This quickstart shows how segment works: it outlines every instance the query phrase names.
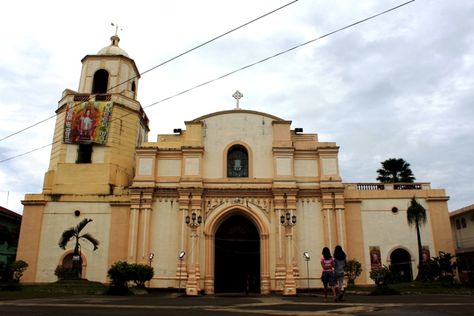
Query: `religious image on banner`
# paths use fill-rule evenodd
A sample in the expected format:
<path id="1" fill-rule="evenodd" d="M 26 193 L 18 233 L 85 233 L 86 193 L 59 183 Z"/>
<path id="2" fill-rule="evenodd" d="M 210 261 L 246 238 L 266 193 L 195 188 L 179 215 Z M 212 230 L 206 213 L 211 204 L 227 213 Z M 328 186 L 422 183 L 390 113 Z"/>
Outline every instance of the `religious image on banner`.
<path id="1" fill-rule="evenodd" d="M 64 132 L 64 143 L 69 144 L 89 144 L 93 143 L 100 144 L 105 144 L 107 137 L 109 122 L 112 110 L 113 102 L 93 102 L 85 101 L 87 102 L 77 103 L 72 102 L 67 105 L 66 112 Z"/>
<path id="2" fill-rule="evenodd" d="M 370 249 L 370 255 L 371 269 L 380 268 L 382 265 L 381 261 L 381 257 L 380 248 L 377 246 L 372 246 L 368 248 Z"/>

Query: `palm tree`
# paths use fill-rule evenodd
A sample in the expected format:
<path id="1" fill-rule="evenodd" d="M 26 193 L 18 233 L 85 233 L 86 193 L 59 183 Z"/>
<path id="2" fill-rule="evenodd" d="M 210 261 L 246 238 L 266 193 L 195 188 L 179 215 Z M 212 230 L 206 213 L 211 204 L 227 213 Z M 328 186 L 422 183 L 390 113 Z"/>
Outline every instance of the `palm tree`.
<path id="1" fill-rule="evenodd" d="M 407 210 L 407 220 L 409 225 L 411 226 L 415 225 L 417 235 L 418 255 L 419 258 L 418 273 L 415 280 L 421 280 L 423 273 L 423 257 L 421 240 L 420 231 L 420 226 L 426 223 L 427 218 L 426 213 L 426 209 L 420 204 L 416 201 L 415 197 L 413 197 L 410 205 Z"/>
<path id="2" fill-rule="evenodd" d="M 410 168 L 410 164 L 405 161 L 404 159 L 400 158 L 391 158 L 381 162 L 383 168 L 376 170 L 379 175 L 376 179 L 383 183 L 395 183 L 399 182 L 412 183 L 415 179 L 415 178 Z"/>
<path id="3" fill-rule="evenodd" d="M 65 249 L 70 240 L 73 239 L 75 242 L 74 252 L 73 254 L 73 269 L 78 279 L 81 275 L 82 260 L 80 254 L 80 240 L 84 239 L 90 242 L 93 246 L 94 251 L 98 249 L 99 241 L 91 235 L 87 233 L 81 235 L 81 232 L 88 223 L 92 221 L 92 219 L 88 219 L 84 219 L 75 226 L 68 229 L 63 232 L 58 244 L 60 248 Z M 80 260 L 74 260 L 76 258 Z"/>

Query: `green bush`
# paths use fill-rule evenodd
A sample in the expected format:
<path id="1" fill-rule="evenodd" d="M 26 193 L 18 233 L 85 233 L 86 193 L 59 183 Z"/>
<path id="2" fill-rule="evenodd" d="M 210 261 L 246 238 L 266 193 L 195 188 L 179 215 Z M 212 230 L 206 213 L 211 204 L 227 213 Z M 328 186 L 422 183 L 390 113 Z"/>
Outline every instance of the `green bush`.
<path id="1" fill-rule="evenodd" d="M 438 256 L 432 258 L 424 264 L 422 274 L 422 281 L 441 281 L 448 284 L 452 284 L 454 280 L 453 274 L 454 268 L 453 262 L 454 258 L 451 254 L 440 251 Z"/>
<path id="2" fill-rule="evenodd" d="M 79 279 L 77 275 L 77 273 L 74 269 L 65 267 L 61 265 L 58 265 L 55 270 L 54 274 L 57 276 L 59 280 L 72 280 Z"/>
<path id="3" fill-rule="evenodd" d="M 394 283 L 393 275 L 391 271 L 388 267 L 384 265 L 384 266 L 377 268 L 372 269 L 369 274 L 370 278 L 374 281 L 377 286 L 383 286 Z"/>
<path id="4" fill-rule="evenodd" d="M 115 263 L 114 263 L 108 271 L 108 276 L 111 280 L 111 284 L 112 286 L 121 288 L 123 287 L 127 288 L 127 284 L 130 279 L 130 268 L 128 263 L 124 261 L 119 261 Z"/>
<path id="5" fill-rule="evenodd" d="M 347 261 L 346 266 L 345 264 L 344 270 L 348 277 L 348 282 L 351 286 L 355 283 L 355 279 L 361 274 L 362 270 L 361 263 L 354 259 L 351 260 Z"/>
<path id="6" fill-rule="evenodd" d="M 154 271 L 152 267 L 147 265 L 141 264 L 131 264 L 129 265 L 130 271 L 130 280 L 134 282 L 136 286 L 140 288 L 144 288 L 145 286 L 145 282 L 151 280 L 154 274 Z"/>
<path id="7" fill-rule="evenodd" d="M 13 279 L 13 281 L 19 283 L 21 278 L 29 265 L 25 261 L 21 260 L 17 260 L 12 263 L 9 268 L 12 273 Z"/>
<path id="8" fill-rule="evenodd" d="M 145 286 L 145 282 L 150 280 L 154 276 L 153 268 L 147 265 L 141 264 L 129 264 L 124 261 L 119 261 L 114 263 L 108 271 L 108 276 L 111 280 L 111 286 L 109 290 L 109 294 L 127 294 L 131 292 L 128 289 L 128 284 L 130 281 L 134 282 L 136 286 L 142 288 Z"/>

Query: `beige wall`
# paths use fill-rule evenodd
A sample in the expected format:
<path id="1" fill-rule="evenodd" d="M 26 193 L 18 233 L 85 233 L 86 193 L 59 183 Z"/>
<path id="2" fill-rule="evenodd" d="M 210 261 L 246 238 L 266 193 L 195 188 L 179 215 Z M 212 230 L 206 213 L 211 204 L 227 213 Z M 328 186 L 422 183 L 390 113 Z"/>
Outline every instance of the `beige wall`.
<path id="1" fill-rule="evenodd" d="M 29 268 L 25 272 L 22 278 L 22 282 L 35 282 L 36 280 L 39 248 L 40 240 L 42 234 L 43 210 L 44 204 L 41 200 L 43 196 L 37 196 L 29 195 L 30 200 L 37 200 L 41 201 L 38 203 L 25 204 L 23 211 L 19 241 L 16 259 L 25 261 L 29 264 Z"/>
<path id="2" fill-rule="evenodd" d="M 155 286 L 162 287 L 175 287 L 175 278 L 178 261 L 178 255 L 181 250 L 185 250 L 187 254 L 186 261 L 191 255 L 187 248 L 183 234 L 184 226 L 184 212 L 179 210 L 179 206 L 178 199 L 174 198 L 159 198 L 154 202 L 151 214 L 150 246 L 150 252 L 154 253 L 155 255 L 152 265 L 154 267 L 155 275 L 153 279 Z"/>
<path id="3" fill-rule="evenodd" d="M 126 261 L 127 259 L 128 246 L 129 234 L 128 236 L 130 221 L 130 207 L 129 203 L 117 203 L 111 207 L 110 221 L 109 242 L 108 248 L 109 254 L 107 264 L 108 268 L 114 263 L 118 261 Z M 92 224 L 94 222 L 88 224 L 88 226 Z M 104 246 L 102 242 L 102 246 Z"/>
<path id="4" fill-rule="evenodd" d="M 272 161 L 272 145 L 273 137 L 271 120 L 267 117 L 237 112 L 211 117 L 205 119 L 205 127 L 204 145 L 206 152 L 205 159 L 203 163 L 203 178 L 222 178 L 226 177 L 225 170 L 226 159 L 225 150 L 230 144 L 237 143 L 247 145 L 253 158 L 250 162 L 252 166 L 253 174 L 248 175 L 252 178 L 273 178 L 273 165 L 267 162 Z"/>
<path id="5" fill-rule="evenodd" d="M 362 225 L 364 245 L 364 258 L 370 258 L 369 249 L 370 246 L 379 246 L 381 251 L 382 264 L 390 266 L 390 253 L 398 248 L 404 249 L 410 254 L 412 261 L 412 267 L 413 275 L 416 275 L 416 268 L 418 264 L 418 254 L 416 230 L 414 226 L 408 226 L 406 211 L 410 202 L 410 198 L 405 199 L 365 200 L 364 200 L 361 207 Z M 424 225 L 420 229 L 422 245 L 427 245 L 432 253 L 434 249 L 432 235 L 432 230 L 430 225 Z M 367 260 L 363 270 L 370 271 L 370 260 Z M 391 210 L 394 206 L 398 208 L 399 212 L 393 213 Z M 426 209 L 427 206 L 424 201 L 419 201 Z M 430 223 L 430 216 L 428 211 L 427 216 L 427 222 Z M 367 277 L 366 282 L 370 283 L 372 281 Z"/>
<path id="6" fill-rule="evenodd" d="M 83 233 L 88 232 L 97 239 L 100 243 L 99 247 L 96 251 L 92 251 L 92 245 L 86 241 L 81 242 L 81 251 L 87 262 L 87 266 L 85 270 L 84 277 L 92 281 L 107 282 L 106 278 L 108 266 L 111 208 L 108 203 L 98 203 L 78 202 L 74 203 L 54 202 L 49 202 L 45 207 L 42 222 L 42 233 L 39 240 L 38 259 L 36 282 L 52 282 L 57 280 L 54 271 L 57 265 L 61 263 L 60 260 L 65 253 L 73 249 L 74 245 L 72 241 L 67 245 L 66 250 L 59 248 L 58 243 L 63 231 L 78 224 L 84 218 L 89 218 L 94 220 L 84 228 Z M 74 210 L 80 210 L 81 214 L 78 218 L 74 214 Z"/>
<path id="7" fill-rule="evenodd" d="M 363 225 L 361 209 L 361 203 L 362 202 L 358 201 L 345 202 L 345 217 L 346 225 L 347 245 L 345 250 L 349 260 L 355 259 L 360 262 L 363 268 L 362 273 L 358 279 L 356 279 L 356 283 L 366 283 L 368 276 L 368 270 L 364 268 L 371 263 L 366 261 L 365 248 L 363 232 Z"/>
<path id="8" fill-rule="evenodd" d="M 310 260 L 308 264 L 309 269 L 310 287 L 320 287 L 322 283 L 318 280 L 322 272 L 321 267 L 319 262 L 324 244 L 323 223 L 321 205 L 317 198 L 304 198 L 298 200 L 296 213 L 298 217 L 296 226 L 294 230 L 295 234 L 295 252 L 294 256 L 299 270 L 299 274 L 301 279 L 298 285 L 301 287 L 307 287 L 307 269 L 306 262 L 302 252 L 309 252 L 310 256 Z M 278 221 L 275 217 L 276 225 L 281 226 Z"/>

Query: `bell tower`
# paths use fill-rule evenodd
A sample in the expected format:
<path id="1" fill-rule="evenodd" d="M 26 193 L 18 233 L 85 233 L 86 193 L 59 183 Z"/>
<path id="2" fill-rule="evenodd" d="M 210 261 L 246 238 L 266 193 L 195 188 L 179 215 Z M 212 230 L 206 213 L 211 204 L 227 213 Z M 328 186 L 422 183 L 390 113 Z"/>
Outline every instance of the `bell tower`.
<path id="1" fill-rule="evenodd" d="M 111 39 L 111 44 L 103 48 L 95 55 L 86 55 L 82 60 L 82 68 L 78 91 L 65 89 L 58 104 L 56 122 L 49 167 L 43 185 L 43 194 L 60 195 L 95 195 L 120 194 L 123 188 L 129 186 L 133 179 L 135 160 L 135 148 L 147 140 L 148 126 L 148 119 L 137 99 L 138 84 L 140 75 L 135 63 L 119 45 L 120 38 L 115 34 Z"/>

